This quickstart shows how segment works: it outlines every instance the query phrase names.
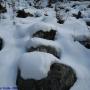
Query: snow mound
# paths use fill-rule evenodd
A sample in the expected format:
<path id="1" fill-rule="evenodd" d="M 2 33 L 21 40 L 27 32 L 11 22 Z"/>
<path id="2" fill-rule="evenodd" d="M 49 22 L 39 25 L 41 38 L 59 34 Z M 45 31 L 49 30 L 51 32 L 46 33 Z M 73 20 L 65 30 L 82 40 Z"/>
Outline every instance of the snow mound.
<path id="1" fill-rule="evenodd" d="M 25 79 L 34 79 L 39 80 L 47 76 L 47 74 L 50 69 L 51 64 L 56 63 L 54 62 L 59 62 L 59 60 L 55 57 L 53 55 L 41 52 L 32 52 L 30 53 L 25 53 L 20 60 L 19 65 L 20 71 L 21 69 L 21 76 Z"/>

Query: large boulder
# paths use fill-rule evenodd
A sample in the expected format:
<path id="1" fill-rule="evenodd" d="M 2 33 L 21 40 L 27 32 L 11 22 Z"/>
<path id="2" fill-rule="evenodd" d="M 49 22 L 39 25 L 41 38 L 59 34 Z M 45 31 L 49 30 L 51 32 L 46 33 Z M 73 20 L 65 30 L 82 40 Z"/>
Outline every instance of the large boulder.
<path id="1" fill-rule="evenodd" d="M 41 46 L 27 48 L 27 50 L 25 51 L 30 52 L 37 51 L 49 53 L 55 56 L 55 57 L 60 58 L 60 54 L 54 47 L 50 46 L 40 45 Z"/>
<path id="2" fill-rule="evenodd" d="M 18 71 L 17 82 L 17 84 L 18 90 L 68 90 L 73 86 L 77 79 L 76 75 L 73 69 L 70 67 L 66 65 L 58 63 L 55 63 L 51 65 L 50 70 L 48 73 L 48 76 L 47 77 L 40 80 L 28 79 L 26 80 L 21 77 L 20 72 L 21 71 Z"/>
<path id="3" fill-rule="evenodd" d="M 56 31 L 54 30 L 46 31 L 40 30 L 33 34 L 33 37 L 37 37 L 46 39 L 50 40 L 54 40 L 55 39 Z"/>

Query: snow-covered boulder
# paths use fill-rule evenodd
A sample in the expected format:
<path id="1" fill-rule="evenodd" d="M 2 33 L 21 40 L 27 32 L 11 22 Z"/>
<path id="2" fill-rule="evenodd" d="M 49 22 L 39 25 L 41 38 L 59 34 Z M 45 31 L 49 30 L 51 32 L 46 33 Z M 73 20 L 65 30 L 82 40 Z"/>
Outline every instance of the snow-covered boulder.
<path id="1" fill-rule="evenodd" d="M 38 37 L 50 40 L 54 40 L 55 39 L 56 31 L 54 30 L 47 31 L 39 30 L 41 31 L 37 31 L 37 32 L 33 34 L 33 37 Z"/>
<path id="2" fill-rule="evenodd" d="M 51 46 L 39 45 L 41 46 L 27 48 L 27 52 L 32 52 L 37 51 L 42 52 L 49 53 L 53 55 L 58 58 L 60 58 L 61 54 L 60 56 L 61 52 L 58 52 L 57 49 Z"/>
<path id="3" fill-rule="evenodd" d="M 39 80 L 31 79 L 27 78 L 29 79 L 25 79 L 21 76 L 20 75 L 20 70 L 18 73 L 17 81 L 17 85 L 19 90 L 43 90 L 41 89 L 46 90 L 68 90 L 73 86 L 77 79 L 76 75 L 73 69 L 70 67 L 66 65 L 58 63 L 52 63 L 54 64 L 50 65 L 50 71 L 49 69 L 47 77 L 44 78 Z M 33 71 L 32 72 L 33 74 Z"/>
<path id="4" fill-rule="evenodd" d="M 47 74 L 50 69 L 50 65 L 55 62 L 58 62 L 58 59 L 52 55 L 48 53 L 40 52 L 39 52 L 35 51 L 37 52 L 25 53 L 20 60 L 19 64 L 19 68 L 21 71 L 21 76 L 25 79 L 29 79 L 27 78 L 32 79 L 34 79 L 39 80 L 47 76 Z"/>

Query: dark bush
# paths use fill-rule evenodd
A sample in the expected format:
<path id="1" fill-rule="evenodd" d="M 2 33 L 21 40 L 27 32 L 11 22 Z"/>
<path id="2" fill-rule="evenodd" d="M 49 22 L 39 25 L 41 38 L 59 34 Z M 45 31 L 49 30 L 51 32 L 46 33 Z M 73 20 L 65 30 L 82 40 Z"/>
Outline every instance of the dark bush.
<path id="1" fill-rule="evenodd" d="M 20 75 L 20 71 L 18 71 L 17 82 L 17 84 L 18 90 L 68 90 L 73 86 L 77 79 L 76 75 L 73 69 L 70 67 L 66 65 L 58 63 L 55 63 L 51 65 L 50 70 L 48 73 L 48 76 L 47 77 L 40 80 L 28 79 L 27 80 L 23 79 Z"/>

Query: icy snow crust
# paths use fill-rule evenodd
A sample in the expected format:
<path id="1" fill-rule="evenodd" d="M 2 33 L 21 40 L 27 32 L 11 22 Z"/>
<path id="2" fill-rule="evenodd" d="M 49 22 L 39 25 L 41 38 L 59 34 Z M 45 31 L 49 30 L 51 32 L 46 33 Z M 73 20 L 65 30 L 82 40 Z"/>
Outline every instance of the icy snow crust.
<path id="1" fill-rule="evenodd" d="M 21 72 L 21 76 L 25 79 L 31 78 L 39 80 L 40 79 L 46 77 L 52 63 L 56 62 L 61 63 L 63 63 L 70 66 L 76 71 L 77 79 L 76 83 L 74 85 L 71 89 L 72 90 L 89 90 L 90 88 L 90 49 L 87 49 L 82 45 L 78 42 L 74 42 L 74 37 L 79 37 L 79 39 L 84 36 L 89 37 L 90 35 L 88 28 L 85 23 L 82 19 L 78 19 L 78 20 L 72 17 L 68 17 L 66 21 L 63 25 L 56 23 L 55 14 L 54 10 L 52 9 L 44 8 L 46 9 L 49 16 L 46 16 L 42 15 L 42 16 L 38 18 L 28 17 L 24 19 L 20 18 L 16 18 L 16 25 L 12 25 L 12 20 L 9 18 L 2 20 L 2 22 L 0 22 L 0 37 L 2 37 L 4 41 L 4 47 L 0 52 L 0 87 L 16 86 L 16 80 L 17 72 L 17 68 L 20 68 Z M 61 58 L 60 60 L 53 56 L 53 55 L 42 52 L 33 52 L 29 53 L 25 51 L 26 47 L 33 46 L 33 45 L 36 46 L 40 44 L 41 46 L 41 44 L 54 46 L 57 50 L 61 50 Z M 50 30 L 53 29 L 57 31 L 57 33 L 56 40 L 54 41 L 49 40 L 49 41 L 43 39 L 37 38 L 32 38 L 32 34 L 39 30 L 48 31 Z M 41 12 L 45 13 L 45 10 L 42 9 Z M 35 9 L 34 10 L 32 9 L 33 13 Z"/>

